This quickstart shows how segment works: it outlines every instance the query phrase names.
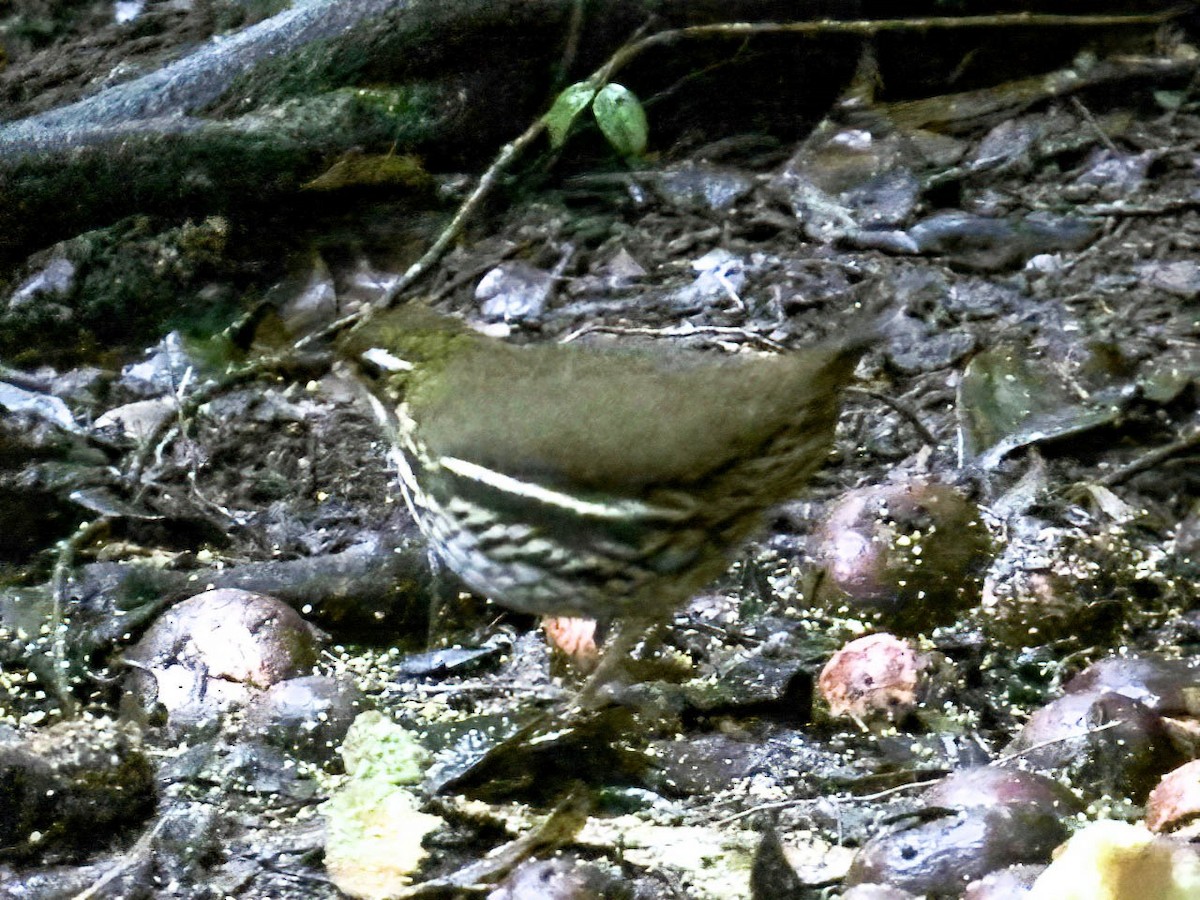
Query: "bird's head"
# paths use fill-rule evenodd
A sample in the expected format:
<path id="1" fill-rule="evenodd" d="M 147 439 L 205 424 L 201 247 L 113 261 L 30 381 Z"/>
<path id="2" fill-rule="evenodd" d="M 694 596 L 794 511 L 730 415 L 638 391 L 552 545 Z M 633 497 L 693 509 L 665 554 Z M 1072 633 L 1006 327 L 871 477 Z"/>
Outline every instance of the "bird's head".
<path id="1" fill-rule="evenodd" d="M 439 313 L 424 305 L 410 304 L 378 314 L 343 338 L 338 345 L 339 353 L 355 365 L 363 379 L 374 386 L 376 390 L 394 397 L 402 395 L 413 371 L 418 369 L 425 375 L 433 374 L 448 365 L 457 354 L 478 343 L 480 337 L 458 319 Z"/>

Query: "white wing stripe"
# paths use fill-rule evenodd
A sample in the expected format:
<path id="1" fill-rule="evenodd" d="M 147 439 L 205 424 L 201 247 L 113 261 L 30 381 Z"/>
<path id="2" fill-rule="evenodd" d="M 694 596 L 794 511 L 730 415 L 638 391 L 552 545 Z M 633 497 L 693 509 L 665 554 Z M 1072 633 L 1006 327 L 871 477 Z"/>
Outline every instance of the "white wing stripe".
<path id="1" fill-rule="evenodd" d="M 500 491 L 569 511 L 582 516 L 607 520 L 618 520 L 654 518 L 679 519 L 679 513 L 664 507 L 654 506 L 634 500 L 622 500 L 612 503 L 601 503 L 585 500 L 529 482 L 523 481 L 468 461 L 452 457 L 443 456 L 437 460 L 440 465 L 454 474 L 486 485 Z"/>

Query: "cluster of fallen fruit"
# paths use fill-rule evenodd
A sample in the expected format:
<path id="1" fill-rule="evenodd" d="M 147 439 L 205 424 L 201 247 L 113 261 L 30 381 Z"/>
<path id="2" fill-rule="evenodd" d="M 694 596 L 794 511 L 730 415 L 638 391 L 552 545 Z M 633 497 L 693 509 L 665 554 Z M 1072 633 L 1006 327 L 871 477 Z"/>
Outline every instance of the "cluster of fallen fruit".
<path id="1" fill-rule="evenodd" d="M 846 874 L 847 896 L 867 898 L 966 893 L 973 900 L 1003 897 L 1129 897 L 1127 883 L 1156 884 L 1155 898 L 1192 897 L 1200 887 L 1200 868 L 1188 842 L 1200 813 L 1196 712 L 1197 671 L 1188 661 L 1144 655 L 1111 657 L 1095 663 L 1064 685 L 1062 697 L 1039 709 L 991 766 L 964 769 L 930 786 L 899 821 L 884 827 L 857 852 Z M 978 509 L 956 488 L 922 479 L 852 492 L 834 506 L 814 538 L 813 554 L 825 568 L 818 603 L 890 626 L 846 644 L 828 660 L 817 684 L 830 713 L 882 732 L 936 707 L 954 686 L 953 663 L 912 637 L 948 608 L 971 614 L 995 614 L 996 635 L 1016 633 L 1019 616 L 1031 628 L 1028 602 L 1004 613 L 1004 590 L 984 577 L 992 547 Z M 343 680 L 311 673 L 318 656 L 316 639 L 300 614 L 272 598 L 243 591 L 215 589 L 171 607 L 130 651 L 124 713 L 169 743 L 182 737 L 195 742 L 223 730 L 250 745 L 260 770 L 270 749 L 326 767 L 352 727 L 363 697 Z M 70 844 L 98 822 L 129 823 L 154 807 L 155 769 L 132 728 L 86 719 L 50 727 L 30 738 L 5 741 L 0 766 L 26 788 L 5 794 L 4 844 L 32 850 Z M 405 749 L 398 764 L 405 774 L 378 779 L 378 765 L 348 762 L 350 795 L 336 790 L 326 815 L 344 817 L 330 828 L 340 842 L 329 857 L 343 889 L 360 896 L 388 896 L 416 877 L 427 855 L 419 840 L 445 823 L 422 811 L 421 795 L 411 789 L 427 762 L 422 751 Z M 597 876 L 588 863 L 559 861 L 550 869 L 519 869 L 497 895 L 531 879 L 594 888 Z M 1082 826 L 1119 797 L 1146 802 L 1144 825 L 1104 822 Z M 363 881 L 377 876 L 369 833 L 389 847 L 383 889 Z M 357 731 L 383 728 L 383 747 L 413 743 L 376 714 Z M 359 736 L 349 754 L 370 760 L 387 756 Z M 396 834 L 383 825 L 417 836 L 399 854 Z M 1056 778 L 1076 786 L 1092 806 L 1090 810 Z M 1080 829 L 1048 869 L 1045 864 L 1075 829 Z M 1046 586 L 1041 599 L 1052 602 L 1054 588 Z"/>

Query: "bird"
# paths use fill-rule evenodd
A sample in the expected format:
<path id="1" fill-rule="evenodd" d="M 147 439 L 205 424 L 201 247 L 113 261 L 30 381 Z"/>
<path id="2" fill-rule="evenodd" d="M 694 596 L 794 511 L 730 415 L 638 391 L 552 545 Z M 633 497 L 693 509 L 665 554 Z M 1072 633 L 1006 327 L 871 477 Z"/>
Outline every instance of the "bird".
<path id="1" fill-rule="evenodd" d="M 340 353 L 355 362 L 369 402 L 390 441 L 404 499 L 437 558 L 473 590 L 513 610 L 548 617 L 572 616 L 619 624 L 620 630 L 585 693 L 611 678 L 638 638 L 669 622 L 678 607 L 727 570 L 738 550 L 764 527 L 767 510 L 795 496 L 830 453 L 841 393 L 879 329 L 873 324 L 848 327 L 840 338 L 773 356 L 685 351 L 662 352 L 546 342 L 520 345 L 479 334 L 457 318 L 412 302 L 374 317 L 340 341 Z"/>

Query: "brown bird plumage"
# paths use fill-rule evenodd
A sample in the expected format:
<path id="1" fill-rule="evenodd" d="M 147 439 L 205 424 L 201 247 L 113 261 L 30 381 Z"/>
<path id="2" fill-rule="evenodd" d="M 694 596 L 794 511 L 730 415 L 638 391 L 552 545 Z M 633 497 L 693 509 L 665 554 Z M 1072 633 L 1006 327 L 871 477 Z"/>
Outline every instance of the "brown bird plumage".
<path id="1" fill-rule="evenodd" d="M 473 334 L 457 322 L 422 309 L 404 308 L 353 334 L 342 349 L 355 356 L 375 347 L 376 370 L 370 381 L 377 411 L 392 433 L 406 499 L 438 556 L 471 587 L 505 605 L 528 613 L 657 622 L 726 569 L 734 552 L 761 527 L 765 510 L 795 495 L 829 453 L 840 394 L 874 331 L 772 357 L 600 350 L 572 345 L 515 346 Z"/>

